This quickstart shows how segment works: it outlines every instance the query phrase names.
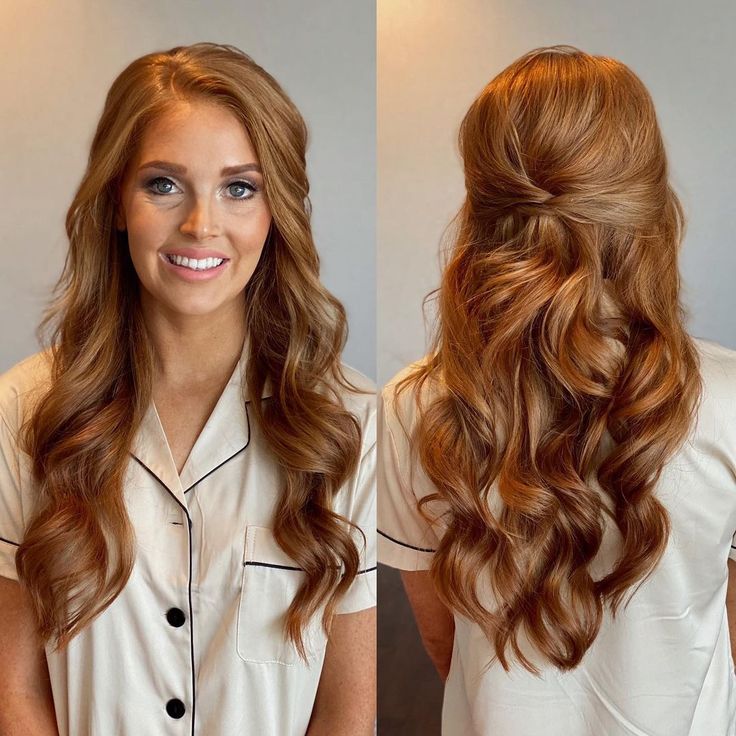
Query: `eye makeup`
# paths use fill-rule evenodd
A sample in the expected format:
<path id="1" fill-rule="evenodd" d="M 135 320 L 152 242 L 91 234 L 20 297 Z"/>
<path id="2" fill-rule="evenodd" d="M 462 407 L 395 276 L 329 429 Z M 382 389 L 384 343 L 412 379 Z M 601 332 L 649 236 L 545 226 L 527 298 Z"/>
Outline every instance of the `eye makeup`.
<path id="1" fill-rule="evenodd" d="M 148 179 L 144 182 L 144 189 L 155 196 L 168 196 L 182 192 L 171 178 L 164 176 L 156 176 Z M 260 189 L 254 182 L 244 179 L 238 179 L 226 185 L 225 189 L 230 192 L 229 198 L 235 200 L 247 200 L 252 198 Z M 241 195 L 233 194 L 233 187 L 241 191 Z M 170 187 L 165 190 L 164 187 Z"/>

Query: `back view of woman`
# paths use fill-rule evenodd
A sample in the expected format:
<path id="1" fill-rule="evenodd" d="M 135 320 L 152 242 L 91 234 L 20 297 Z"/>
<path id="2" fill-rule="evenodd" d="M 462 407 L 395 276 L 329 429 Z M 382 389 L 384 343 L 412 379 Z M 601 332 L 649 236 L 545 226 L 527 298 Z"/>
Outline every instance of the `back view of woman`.
<path id="1" fill-rule="evenodd" d="M 438 324 L 429 353 L 393 378 L 383 390 L 379 445 L 379 560 L 401 570 L 426 646 L 446 680 L 443 719 L 444 736 L 733 736 L 736 732 L 736 686 L 726 611 L 729 555 L 736 555 L 736 352 L 686 334 L 677 261 L 684 223 L 681 206 L 668 182 L 667 161 L 651 98 L 639 79 L 622 63 L 563 46 L 531 51 L 494 78 L 470 107 L 459 132 L 467 192 L 439 292 Z"/>

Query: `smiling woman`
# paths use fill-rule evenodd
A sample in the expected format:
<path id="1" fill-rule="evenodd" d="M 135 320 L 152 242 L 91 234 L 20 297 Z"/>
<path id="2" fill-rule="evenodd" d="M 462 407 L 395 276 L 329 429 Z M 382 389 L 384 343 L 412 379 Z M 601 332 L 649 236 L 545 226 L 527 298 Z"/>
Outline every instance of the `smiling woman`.
<path id="1" fill-rule="evenodd" d="M 235 313 L 221 318 L 230 319 L 245 312 L 244 290 L 257 265 L 271 224 L 271 212 L 265 195 L 258 157 L 248 134 L 236 116 L 221 104 L 195 100 L 176 102 L 146 129 L 137 154 L 128 165 L 121 186 L 121 200 L 116 219 L 118 230 L 127 229 L 131 259 L 141 283 L 144 308 L 155 309 L 156 303 L 172 311 L 192 315 L 207 313 L 218 318 L 223 309 Z M 188 283 L 209 281 L 207 288 L 191 289 Z"/>
<path id="2" fill-rule="evenodd" d="M 339 360 L 347 332 L 344 308 L 319 281 L 319 260 L 311 233 L 305 158 L 306 126 L 277 81 L 235 47 L 204 43 L 145 56 L 132 62 L 112 84 L 91 148 L 88 167 L 66 217 L 70 248 L 55 298 L 42 325 L 53 328 L 48 349 L 18 364 L 0 378 L 0 606 L 10 614 L 0 632 L 4 660 L 0 730 L 21 726 L 40 735 L 167 733 L 175 719 L 181 733 L 302 735 L 371 733 L 373 725 L 375 565 L 374 536 L 375 394 L 371 381 Z"/>

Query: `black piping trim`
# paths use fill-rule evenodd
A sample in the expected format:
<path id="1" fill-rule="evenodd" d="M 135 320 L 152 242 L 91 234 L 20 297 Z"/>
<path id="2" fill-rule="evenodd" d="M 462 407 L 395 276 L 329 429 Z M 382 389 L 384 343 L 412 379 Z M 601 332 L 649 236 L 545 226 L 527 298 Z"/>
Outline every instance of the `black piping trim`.
<path id="1" fill-rule="evenodd" d="M 250 424 L 247 403 L 245 405 L 246 417 L 248 432 L 248 440 L 245 445 L 217 466 L 209 471 L 183 492 L 185 494 L 192 490 L 197 484 L 201 482 L 207 477 L 246 449 L 250 442 Z"/>
<path id="2" fill-rule="evenodd" d="M 144 463 L 137 457 L 131 453 L 131 457 L 142 467 L 166 490 L 185 513 L 188 519 L 190 519 L 188 509 L 176 496 L 160 478 Z"/>
<path id="3" fill-rule="evenodd" d="M 196 692 L 195 661 L 193 623 L 192 592 L 192 522 L 187 514 L 188 524 L 188 534 L 189 566 L 188 589 L 189 622 L 190 624 L 190 646 L 191 666 L 192 688 L 192 708 L 191 731 L 191 736 L 195 735 Z"/>
<path id="4" fill-rule="evenodd" d="M 243 563 L 244 566 L 250 565 L 253 566 L 265 567 L 279 569 L 297 571 L 304 571 L 303 568 L 256 561 L 250 561 L 250 560 Z M 356 574 L 361 574 L 373 571 L 377 569 L 377 565 L 373 567 L 358 571 Z"/>
<path id="5" fill-rule="evenodd" d="M 287 570 L 296 571 L 303 571 L 303 568 L 283 565 L 262 562 L 254 561 L 244 561 L 244 567 L 249 565 L 254 566 L 271 568 Z"/>
<path id="6" fill-rule="evenodd" d="M 731 545 L 732 550 L 733 549 L 736 549 L 736 545 Z"/>
<path id="7" fill-rule="evenodd" d="M 15 546 L 19 548 L 20 544 L 7 539 L 2 537 L 0 537 L 0 541 L 2 541 Z"/>
<path id="8" fill-rule="evenodd" d="M 433 553 L 437 550 L 427 548 L 423 548 L 408 544 L 400 541 L 377 529 L 377 533 L 389 540 L 397 544 L 407 548 L 413 549 L 422 552 Z"/>
<path id="9" fill-rule="evenodd" d="M 195 661 L 193 623 L 192 594 L 192 522 L 188 510 L 158 476 L 139 459 L 131 453 L 131 455 L 171 496 L 182 509 L 185 514 L 187 519 L 189 563 L 188 586 L 188 596 L 190 639 L 190 653 L 192 685 L 192 705 L 191 736 L 194 736 L 195 730 L 196 694 Z"/>

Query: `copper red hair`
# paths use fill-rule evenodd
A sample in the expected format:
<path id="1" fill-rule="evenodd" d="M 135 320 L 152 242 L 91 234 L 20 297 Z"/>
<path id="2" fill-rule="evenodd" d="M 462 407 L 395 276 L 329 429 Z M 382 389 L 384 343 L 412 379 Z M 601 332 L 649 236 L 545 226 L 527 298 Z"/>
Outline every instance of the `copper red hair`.
<path id="1" fill-rule="evenodd" d="M 397 388 L 413 388 L 421 409 L 414 439 L 418 457 L 437 490 L 419 503 L 427 516 L 437 501 L 444 510 L 447 528 L 432 563 L 432 577 L 445 604 L 482 627 L 504 669 L 515 659 L 532 672 L 539 669 L 520 644 L 522 632 L 543 659 L 562 669 L 576 667 L 598 634 L 606 605 L 615 614 L 624 597 L 654 570 L 667 544 L 670 518 L 654 490 L 664 464 L 682 443 L 690 427 L 700 391 L 697 353 L 683 325 L 677 257 L 683 229 L 683 211 L 669 183 L 665 151 L 650 95 L 635 74 L 621 63 L 562 46 L 529 52 L 494 78 L 469 108 L 460 130 L 467 196 L 457 220 L 456 238 L 439 289 L 439 321 L 430 355 Z M 605 525 L 614 523 L 621 535 L 620 555 L 604 577 L 594 578 L 589 567 L 600 548 Z M 494 603 L 479 592 L 481 584 L 491 591 Z"/>
<path id="2" fill-rule="evenodd" d="M 87 169 L 67 214 L 66 225 L 70 247 L 54 301 L 41 327 L 51 327 L 52 384 L 25 425 L 22 444 L 30 456 L 40 501 L 16 555 L 19 576 L 29 590 L 43 638 L 63 646 L 118 596 L 130 576 L 135 558 L 134 540 L 123 497 L 123 479 L 132 440 L 151 398 L 152 349 L 141 315 L 138 286 L 124 234 L 116 232 L 114 220 L 122 177 L 147 124 L 180 99 L 204 100 L 224 106 L 240 120 L 258 154 L 273 222 L 260 262 L 246 287 L 247 381 L 249 396 L 261 396 L 265 381 L 270 380 L 274 395 L 267 401 L 250 403 L 255 420 L 260 423 L 284 482 L 274 521 L 274 538 L 305 572 L 305 578 L 286 615 L 285 632 L 305 657 L 301 634 L 309 618 L 322 608 L 325 626 L 358 571 L 361 536 L 353 525 L 332 510 L 334 497 L 359 464 L 360 423 L 341 403 L 336 387 L 353 388 L 342 373 L 340 355 L 347 336 L 345 310 L 319 281 L 319 258 L 312 238 L 305 155 L 308 134 L 301 115 L 275 80 L 244 53 L 232 46 L 203 43 L 147 55 L 132 62 L 113 82 L 93 139 Z"/>

